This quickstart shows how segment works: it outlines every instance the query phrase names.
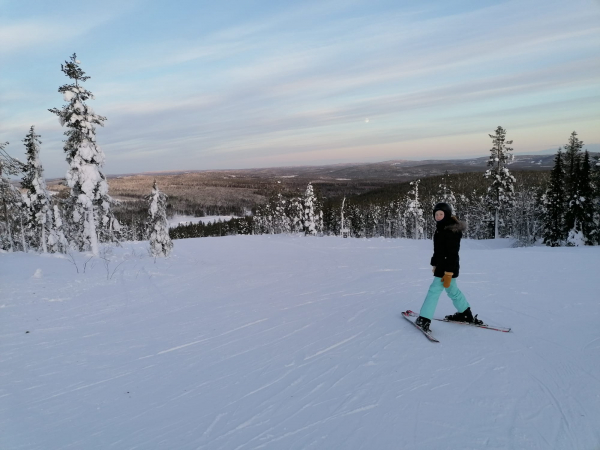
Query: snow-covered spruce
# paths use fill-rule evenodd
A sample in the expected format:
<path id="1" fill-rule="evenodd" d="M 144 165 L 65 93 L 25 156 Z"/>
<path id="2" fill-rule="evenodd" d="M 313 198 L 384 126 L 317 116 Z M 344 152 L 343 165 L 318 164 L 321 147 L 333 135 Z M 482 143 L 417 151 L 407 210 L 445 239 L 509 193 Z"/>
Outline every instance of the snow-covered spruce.
<path id="1" fill-rule="evenodd" d="M 500 214 L 503 209 L 513 206 L 514 202 L 514 184 L 516 180 L 510 173 L 509 169 L 506 166 L 508 162 L 513 160 L 514 156 L 512 154 L 513 149 L 507 146 L 512 144 L 512 140 L 506 141 L 506 130 L 498 125 L 494 135 L 489 135 L 493 142 L 493 146 L 490 150 L 491 153 L 487 164 L 490 168 L 485 173 L 485 177 L 492 180 L 492 184 L 488 189 L 488 200 L 490 207 L 494 212 L 494 221 L 495 225 L 494 234 L 495 239 L 500 237 L 499 230 Z"/>
<path id="2" fill-rule="evenodd" d="M 419 186 L 420 180 L 416 180 L 415 182 L 411 182 L 412 189 L 409 192 L 406 201 L 405 217 L 406 217 L 405 223 L 411 233 L 411 237 L 414 239 L 420 239 L 424 238 L 424 232 L 425 222 L 422 207 L 419 198 Z"/>
<path id="3" fill-rule="evenodd" d="M 69 242 L 77 249 L 81 251 L 89 250 L 98 255 L 98 242 L 118 241 L 116 234 L 120 227 L 111 210 L 114 201 L 108 194 L 108 186 L 106 178 L 100 169 L 105 162 L 105 155 L 96 142 L 96 125 L 102 126 L 106 118 L 96 114 L 86 101 L 94 98 L 92 93 L 80 85 L 90 78 L 80 67 L 75 54 L 60 68 L 73 82 L 61 86 L 59 90 L 67 104 L 60 109 L 56 108 L 48 110 L 58 116 L 60 124 L 67 127 L 64 149 L 69 167 L 66 177 L 67 184 L 71 188 L 70 195 L 66 203 L 68 213 L 67 217 L 69 224 Z"/>
<path id="4" fill-rule="evenodd" d="M 566 205 L 564 222 L 567 245 L 579 246 L 584 245 L 592 245 L 595 239 L 596 229 L 593 222 L 594 210 L 593 198 L 594 192 L 589 154 L 587 151 L 582 155 L 583 142 L 578 139 L 576 131 L 571 133 L 568 143 L 564 148 L 565 170 L 564 184 L 565 188 Z"/>
<path id="5" fill-rule="evenodd" d="M 273 223 L 273 215 L 272 206 L 270 202 L 265 202 L 267 203 L 257 206 L 255 214 L 253 220 L 253 234 L 274 234 Z"/>
<path id="6" fill-rule="evenodd" d="M 169 255 L 173 247 L 173 244 L 169 236 L 169 226 L 166 214 L 167 196 L 159 190 L 155 180 L 152 192 L 147 198 L 149 204 L 148 217 L 149 252 L 152 257 L 165 257 Z"/>
<path id="7" fill-rule="evenodd" d="M 23 141 L 26 149 L 27 162 L 25 166 L 21 186 L 25 191 L 22 195 L 25 214 L 25 232 L 29 247 L 45 253 L 49 251 L 53 252 L 66 250 L 59 235 L 60 231 L 56 230 L 53 218 L 53 208 L 50 194 L 47 189 L 39 156 L 41 142 L 40 135 L 35 134 L 35 129 L 32 125 L 29 132 Z"/>
<path id="8" fill-rule="evenodd" d="M 593 162 L 591 164 L 592 168 L 591 173 L 592 180 L 592 184 L 594 187 L 593 201 L 594 207 L 593 214 L 593 218 L 592 222 L 594 226 L 594 231 L 593 235 L 595 244 L 600 244 L 600 155 L 596 155 Z"/>
<path id="9" fill-rule="evenodd" d="M 273 212 L 273 229 L 275 234 L 287 233 L 291 232 L 291 220 L 288 216 L 287 211 L 288 206 L 288 202 L 279 191 L 273 201 L 274 205 Z"/>
<path id="10" fill-rule="evenodd" d="M 510 221 L 509 225 L 512 232 L 512 237 L 518 240 L 518 246 L 527 246 L 534 245 L 543 228 L 542 214 L 540 213 L 541 205 L 542 189 L 525 186 L 526 184 L 517 182 L 515 190 L 515 199 L 514 206 L 511 208 L 509 217 Z"/>
<path id="11" fill-rule="evenodd" d="M 582 233 L 585 245 L 594 245 L 597 239 L 598 233 L 598 225 L 594 221 L 596 194 L 595 192 L 597 188 L 594 184 L 589 152 L 586 150 L 582 161 L 579 179 L 580 187 L 579 192 L 580 196 L 579 198 L 582 215 Z"/>
<path id="12" fill-rule="evenodd" d="M 309 183 L 306 190 L 303 200 L 303 230 L 306 235 L 316 235 L 322 232 L 322 211 L 319 209 L 317 199 L 314 193 L 313 188 L 311 183 Z"/>
<path id="13" fill-rule="evenodd" d="M 4 150 L 8 143 L 0 143 L 0 189 L 1 211 L 4 219 L 0 222 L 0 249 L 11 251 L 27 251 L 24 226 L 25 220 L 25 213 L 22 203 L 22 197 L 20 192 L 11 182 L 8 176 L 21 174 L 26 166 L 21 161 L 8 155 Z"/>
<path id="14" fill-rule="evenodd" d="M 290 230 L 292 233 L 303 232 L 303 219 L 304 211 L 301 198 L 295 197 L 288 202 L 287 214 L 290 220 Z"/>
<path id="15" fill-rule="evenodd" d="M 456 211 L 455 205 L 456 203 L 456 198 L 453 192 L 451 187 L 449 178 L 450 178 L 448 171 L 445 171 L 444 175 L 439 186 L 438 193 L 437 191 L 438 196 L 437 201 L 447 203 L 453 211 Z"/>

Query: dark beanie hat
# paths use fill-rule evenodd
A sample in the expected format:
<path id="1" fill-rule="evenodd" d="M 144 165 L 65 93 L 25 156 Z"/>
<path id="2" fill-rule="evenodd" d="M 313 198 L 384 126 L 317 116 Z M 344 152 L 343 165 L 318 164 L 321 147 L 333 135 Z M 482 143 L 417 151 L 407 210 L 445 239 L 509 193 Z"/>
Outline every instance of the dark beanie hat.
<path id="1" fill-rule="evenodd" d="M 444 217 L 445 219 L 449 219 L 452 215 L 452 208 L 446 203 L 441 202 L 443 203 L 438 203 L 434 206 L 433 211 L 433 215 L 435 216 L 436 211 L 443 211 L 444 213 Z"/>

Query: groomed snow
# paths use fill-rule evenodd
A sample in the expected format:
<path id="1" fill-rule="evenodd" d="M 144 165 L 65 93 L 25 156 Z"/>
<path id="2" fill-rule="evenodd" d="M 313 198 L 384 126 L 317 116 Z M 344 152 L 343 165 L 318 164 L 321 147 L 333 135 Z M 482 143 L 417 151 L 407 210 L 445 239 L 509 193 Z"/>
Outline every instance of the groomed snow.
<path id="1" fill-rule="evenodd" d="M 80 254 L 71 259 L 54 255 L 0 253 L 0 448 L 9 450 L 96 449 L 329 449 L 597 449 L 600 445 L 600 305 L 597 286 L 600 248 L 509 248 L 509 241 L 463 241 L 459 285 L 480 317 L 494 324 L 514 327 L 511 334 L 436 322 L 431 326 L 441 343 L 431 343 L 399 315 L 402 310 L 419 308 L 432 277 L 429 266 L 431 241 L 267 236 L 230 237 L 177 240 L 171 258 L 152 260 L 147 253 L 147 243 L 129 243 L 102 254 L 108 261 Z M 450 300 L 443 293 L 436 315 L 452 313 Z"/>

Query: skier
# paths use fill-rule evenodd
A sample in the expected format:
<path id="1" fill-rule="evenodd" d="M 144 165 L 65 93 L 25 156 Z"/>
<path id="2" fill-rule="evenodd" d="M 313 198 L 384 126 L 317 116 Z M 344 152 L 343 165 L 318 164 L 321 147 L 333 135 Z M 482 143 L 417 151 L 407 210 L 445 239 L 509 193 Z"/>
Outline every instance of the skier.
<path id="1" fill-rule="evenodd" d="M 466 224 L 452 215 L 451 207 L 446 203 L 437 203 L 432 211 L 437 224 L 433 240 L 434 244 L 434 253 L 431 259 L 432 271 L 434 275 L 434 280 L 430 286 L 416 322 L 424 331 L 428 331 L 440 296 L 444 288 L 458 312 L 452 315 L 446 316 L 446 320 L 476 323 L 483 323 L 473 316 L 469 304 L 457 285 L 456 280 L 459 274 L 459 252 L 462 233 L 466 228 Z"/>

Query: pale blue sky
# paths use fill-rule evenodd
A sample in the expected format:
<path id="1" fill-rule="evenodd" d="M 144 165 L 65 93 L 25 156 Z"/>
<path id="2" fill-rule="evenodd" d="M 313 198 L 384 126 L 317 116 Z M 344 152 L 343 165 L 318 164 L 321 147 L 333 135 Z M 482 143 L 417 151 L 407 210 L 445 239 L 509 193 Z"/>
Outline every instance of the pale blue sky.
<path id="1" fill-rule="evenodd" d="M 594 150 L 600 143 L 600 0 L 480 0 L 364 1 L 342 0 L 299 1 L 144 1 L 0 0 L 0 141 L 10 141 L 9 154 L 22 158 L 22 140 L 32 123 L 42 136 L 42 160 L 48 177 L 63 176 L 67 169 L 61 142 L 64 129 L 47 109 L 64 104 L 57 88 L 67 81 L 59 66 L 75 51 L 90 79 L 85 85 L 97 98 L 90 103 L 97 113 L 107 117 L 106 127 L 98 129 L 98 142 L 107 155 L 106 174 L 185 169 L 220 169 L 328 163 L 485 156 L 492 144 L 488 136 L 499 124 L 507 130 L 516 152 L 534 152 L 563 146 L 574 129 Z"/>

